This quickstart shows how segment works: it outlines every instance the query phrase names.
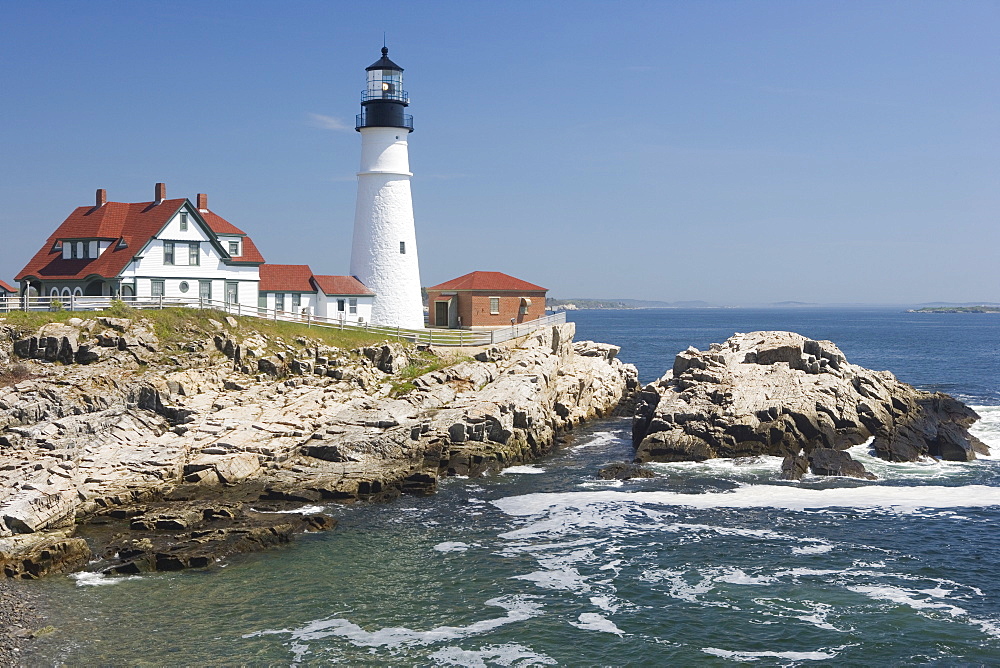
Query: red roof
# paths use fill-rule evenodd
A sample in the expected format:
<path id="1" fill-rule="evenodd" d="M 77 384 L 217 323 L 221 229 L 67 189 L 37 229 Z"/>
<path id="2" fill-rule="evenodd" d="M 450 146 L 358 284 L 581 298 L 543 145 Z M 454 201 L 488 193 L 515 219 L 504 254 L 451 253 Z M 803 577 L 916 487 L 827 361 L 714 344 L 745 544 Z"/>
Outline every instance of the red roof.
<path id="1" fill-rule="evenodd" d="M 243 236 L 242 251 L 242 255 L 233 257 L 233 261 L 237 262 L 258 263 L 266 262 L 262 255 L 253 242 L 242 230 L 212 211 L 205 209 L 199 209 L 200 214 L 212 230 L 218 235 L 239 235 Z"/>
<path id="2" fill-rule="evenodd" d="M 290 265 L 264 264 L 259 267 L 260 279 L 259 290 L 274 292 L 288 291 L 299 292 L 316 292 L 311 282 L 312 274 L 309 265 Z"/>
<path id="3" fill-rule="evenodd" d="M 18 291 L 17 289 L 12 287 L 4 281 L 0 280 L 0 290 L 2 290 L 11 293 L 17 293 Z"/>
<path id="4" fill-rule="evenodd" d="M 366 296 L 375 294 L 368 289 L 356 278 L 352 276 L 343 276 L 317 275 L 312 277 L 317 285 L 326 295 L 361 295 Z"/>
<path id="5" fill-rule="evenodd" d="M 50 236 L 42 247 L 14 279 L 19 281 L 28 275 L 48 280 L 78 280 L 93 275 L 109 278 L 118 276 L 149 239 L 157 233 L 184 203 L 185 199 L 163 200 L 158 206 L 152 202 L 134 203 L 108 202 L 101 207 L 91 206 L 78 207 Z M 61 250 L 54 246 L 59 239 L 105 239 L 114 241 L 111 247 L 96 258 L 86 259 L 63 259 Z M 119 238 L 125 241 L 126 248 L 117 243 Z"/>
<path id="6" fill-rule="evenodd" d="M 109 278 L 118 276 L 133 258 L 162 228 L 187 200 L 183 198 L 162 201 L 158 206 L 152 202 L 132 203 L 107 202 L 102 207 L 90 206 L 78 207 L 53 233 L 42 247 L 16 277 L 17 281 L 27 276 L 34 276 L 46 280 L 80 280 L 92 275 Z M 61 250 L 56 249 L 56 241 L 67 239 L 96 239 L 112 240 L 112 246 L 96 258 L 84 259 L 63 259 Z M 201 215 L 216 234 L 245 234 L 240 230 L 213 212 L 202 211 Z M 233 259 L 237 262 L 263 263 L 264 259 L 250 237 L 243 236 L 243 255 Z M 120 245 L 118 240 L 124 240 L 125 246 Z"/>
<path id="7" fill-rule="evenodd" d="M 533 291 L 547 291 L 547 289 L 516 278 L 501 272 L 475 271 L 462 276 L 426 289 L 435 291 L 448 290 L 502 291 L 516 291 L 520 292 Z"/>
<path id="8" fill-rule="evenodd" d="M 217 234 L 246 235 L 243 231 L 213 212 L 206 209 L 200 209 L 199 212 L 212 230 Z"/>

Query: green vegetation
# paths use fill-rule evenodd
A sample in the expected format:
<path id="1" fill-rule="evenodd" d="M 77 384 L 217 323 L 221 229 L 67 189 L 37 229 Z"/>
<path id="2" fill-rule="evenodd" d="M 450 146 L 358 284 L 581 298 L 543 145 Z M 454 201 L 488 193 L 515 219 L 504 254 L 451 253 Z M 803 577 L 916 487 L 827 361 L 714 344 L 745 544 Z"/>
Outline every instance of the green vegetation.
<path id="1" fill-rule="evenodd" d="M 1000 306 L 989 306 L 983 305 L 981 306 L 942 307 L 926 307 L 912 310 L 911 312 L 920 313 L 1000 313 Z"/>
<path id="2" fill-rule="evenodd" d="M 460 356 L 444 358 L 428 352 L 421 352 L 411 358 L 410 363 L 396 374 L 396 378 L 391 387 L 390 396 L 395 397 L 404 395 L 416 388 L 412 381 L 422 375 L 471 359 L 466 356 Z"/>
<path id="3" fill-rule="evenodd" d="M 220 323 L 227 329 L 226 320 L 228 314 L 216 310 L 184 308 L 168 308 L 160 310 L 138 310 L 116 299 L 108 310 L 94 312 L 46 311 L 12 311 L 3 315 L 0 321 L 14 327 L 24 334 L 35 331 L 45 324 L 56 322 L 64 323 L 71 318 L 91 319 L 101 317 L 108 317 L 149 321 L 159 339 L 165 343 L 177 343 L 195 334 L 212 335 L 218 332 Z M 347 349 L 379 343 L 386 340 L 387 336 L 356 329 L 335 329 L 327 327 L 308 326 L 303 323 L 266 320 L 261 318 L 229 316 L 237 322 L 236 330 L 245 333 L 256 331 L 269 337 L 278 337 L 291 341 L 301 338 L 317 340 L 331 347 Z"/>

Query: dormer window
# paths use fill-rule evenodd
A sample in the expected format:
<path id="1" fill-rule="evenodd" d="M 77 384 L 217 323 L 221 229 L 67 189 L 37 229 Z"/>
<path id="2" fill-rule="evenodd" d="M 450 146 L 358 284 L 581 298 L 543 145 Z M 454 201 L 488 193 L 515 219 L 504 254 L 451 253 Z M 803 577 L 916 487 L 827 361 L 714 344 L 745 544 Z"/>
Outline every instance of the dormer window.
<path id="1" fill-rule="evenodd" d="M 228 251 L 231 257 L 237 257 L 241 255 L 240 250 L 240 245 L 239 241 L 228 241 Z"/>
<path id="2" fill-rule="evenodd" d="M 180 218 L 179 223 L 180 231 L 188 231 L 188 212 L 180 212 Z"/>

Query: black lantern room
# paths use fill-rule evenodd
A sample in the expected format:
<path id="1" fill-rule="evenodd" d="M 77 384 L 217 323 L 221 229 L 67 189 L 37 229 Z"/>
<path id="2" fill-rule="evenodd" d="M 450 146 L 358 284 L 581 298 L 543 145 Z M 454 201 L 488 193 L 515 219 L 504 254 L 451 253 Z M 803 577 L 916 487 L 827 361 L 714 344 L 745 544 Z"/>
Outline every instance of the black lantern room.
<path id="1" fill-rule="evenodd" d="M 367 75 L 367 85 L 362 94 L 362 113 L 356 116 L 356 130 L 366 127 L 389 127 L 404 128 L 411 132 L 413 129 L 412 116 L 404 114 L 404 109 L 409 105 L 408 93 L 402 87 L 402 75 L 403 69 L 388 58 L 388 47 L 382 47 L 382 57 L 366 69 Z"/>

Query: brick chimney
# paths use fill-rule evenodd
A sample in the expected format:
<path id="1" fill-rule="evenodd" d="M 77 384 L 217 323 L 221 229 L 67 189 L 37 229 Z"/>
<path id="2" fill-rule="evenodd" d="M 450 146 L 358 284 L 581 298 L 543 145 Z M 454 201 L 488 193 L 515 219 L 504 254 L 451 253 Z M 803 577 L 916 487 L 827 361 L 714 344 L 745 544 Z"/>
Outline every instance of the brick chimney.
<path id="1" fill-rule="evenodd" d="M 198 193 L 196 198 L 198 210 L 203 212 L 208 210 L 207 199 L 207 194 Z"/>
<path id="2" fill-rule="evenodd" d="M 95 206 L 98 208 L 103 206 L 107 201 L 107 193 L 106 189 L 96 189 L 96 201 Z"/>
<path id="3" fill-rule="evenodd" d="M 163 183 L 155 183 L 155 193 L 154 204 L 160 204 L 164 200 L 166 195 L 165 184 Z"/>

